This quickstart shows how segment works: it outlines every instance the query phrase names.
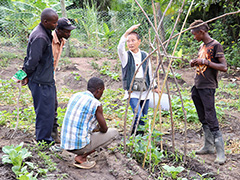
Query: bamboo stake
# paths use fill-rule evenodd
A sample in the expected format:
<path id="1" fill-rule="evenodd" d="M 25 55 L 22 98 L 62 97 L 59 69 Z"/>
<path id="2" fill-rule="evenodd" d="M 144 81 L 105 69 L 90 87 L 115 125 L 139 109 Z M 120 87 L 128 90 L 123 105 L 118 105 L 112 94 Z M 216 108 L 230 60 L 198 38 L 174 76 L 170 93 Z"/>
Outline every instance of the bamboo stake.
<path id="1" fill-rule="evenodd" d="M 157 32 L 152 23 L 145 12 L 141 6 L 137 1 L 137 0 L 134 1 L 138 4 L 138 5 L 148 20 L 153 29 L 154 30 L 158 40 L 160 43 L 163 49 L 165 54 L 167 54 L 165 48 L 164 48 L 162 43 Z M 172 61 L 172 58 L 169 64 L 167 73 L 164 80 L 164 83 L 162 87 L 162 91 L 163 91 L 164 84 L 166 83 L 166 79 L 168 75 L 169 71 Z M 180 38 L 180 36 L 179 36 L 176 44 L 175 47 L 173 54 L 174 54 L 178 43 Z M 189 10 L 183 25 L 182 30 L 184 26 L 187 18 L 190 11 L 191 10 Z M 154 113 L 154 118 L 153 122 L 154 122 L 156 117 L 156 113 Z M 158 104 L 157 108 L 158 107 L 160 103 L 160 99 L 159 99 Z M 147 150 L 145 156 L 144 160 L 145 160 L 146 158 Z M 192 7 L 193 1 L 192 2 L 190 9 Z M 143 166 L 144 168 L 145 161 L 144 161 Z M 183 113 L 186 115 L 186 112 Z M 162 96 L 162 92 L 161 93 Z M 161 99 L 161 96 L 160 97 Z"/>
<path id="2" fill-rule="evenodd" d="M 165 44 L 172 39 L 183 33 L 187 31 L 200 26 L 208 23 L 218 19 L 222 18 L 226 16 L 240 13 L 240 10 L 237 11 L 228 13 L 226 13 L 217 17 L 211 19 L 200 24 L 196 25 L 192 27 L 190 27 L 184 30 L 182 30 L 171 38 L 171 39 L 169 39 L 166 41 L 162 43 Z"/>
<path id="3" fill-rule="evenodd" d="M 175 142 L 174 133 L 175 135 L 174 130 L 174 123 L 173 119 L 172 106 L 170 92 L 168 86 L 168 81 L 166 81 L 166 87 L 169 100 L 170 104 L 169 103 L 170 107 L 170 116 L 171 122 L 172 138 L 172 146 L 175 151 Z M 170 36 L 170 38 L 171 38 L 176 27 L 178 20 L 179 22 L 180 15 L 181 15 L 184 4 L 184 0 L 180 9 L 179 8 L 179 13 L 177 18 L 176 19 L 174 26 L 174 27 Z M 166 75 L 164 66 L 163 65 L 162 63 L 161 65 L 163 70 L 164 76 Z M 173 72 L 174 79 L 176 84 L 177 84 L 177 81 Z M 168 43 L 165 47 L 166 48 L 168 47 Z M 179 94 L 180 94 L 180 90 L 178 89 Z M 171 56 L 171 58 L 176 58 L 172 56 Z M 160 54 L 159 50 L 158 53 Z M 161 54 L 162 56 L 164 55 L 162 54 Z M 153 46 L 152 48 L 154 49 Z M 168 57 L 170 57 L 169 55 Z M 171 69 L 172 71 L 172 68 Z"/>
<path id="4" fill-rule="evenodd" d="M 181 94 L 180 92 L 180 96 L 183 110 L 185 119 L 185 130 L 184 145 L 184 164 L 186 161 L 186 140 L 187 128 L 186 123 L 187 125 L 186 121 L 187 121 L 186 115 L 186 111 L 185 111 L 182 98 Z M 192 0 L 192 2 L 188 10 L 188 12 L 186 16 L 183 24 L 181 30 L 181 32 L 184 27 L 189 14 L 193 4 L 194 0 Z M 171 59 L 169 63 L 168 70 L 167 68 L 167 73 L 165 77 L 164 82 L 164 84 L 167 78 L 167 76 L 169 72 L 173 59 Z M 178 43 L 180 39 L 181 34 L 179 34 L 178 38 L 173 51 L 172 56 L 173 56 L 176 50 Z M 163 86 L 162 89 L 163 91 Z"/>
<path id="5" fill-rule="evenodd" d="M 124 151 L 126 151 L 126 128 L 127 114 L 130 101 L 131 93 L 131 91 L 133 84 L 136 74 L 136 73 L 142 65 L 150 56 L 158 50 L 156 49 L 154 50 L 149 54 L 147 56 L 141 63 L 137 69 L 133 76 L 133 78 L 131 82 L 130 87 L 128 91 L 129 96 L 128 97 L 127 106 L 125 111 L 124 124 L 124 140 L 123 138 L 124 144 Z M 155 78 L 156 72 L 155 73 L 153 79 Z M 151 88 L 152 84 L 152 82 L 150 85 Z M 159 66 L 157 69 L 158 71 Z"/>
<path id="6" fill-rule="evenodd" d="M 128 91 L 128 95 L 127 106 L 125 111 L 124 124 L 124 140 L 123 138 L 124 142 L 124 151 L 126 151 L 126 128 L 127 114 L 129 106 L 131 93 L 132 92 Z"/>
<path id="7" fill-rule="evenodd" d="M 173 115 L 171 99 L 170 92 L 168 86 L 168 81 L 166 81 L 166 86 L 169 100 L 170 112 L 171 125 L 172 135 L 172 145 L 174 152 L 175 150 L 175 135 L 174 126 Z M 180 10 L 179 8 L 179 12 L 174 25 L 173 29 L 169 38 L 171 38 L 172 37 L 175 30 L 176 26 L 178 22 L 184 6 L 185 1 L 183 1 Z M 173 75 L 175 83 L 176 83 L 178 90 L 181 100 L 182 101 L 180 89 L 178 87 L 178 83 L 176 79 L 175 75 L 172 69 L 172 68 L 171 66 L 171 71 Z M 162 66 L 163 71 L 165 76 L 166 76 L 165 68 Z M 168 42 L 165 47 L 167 50 L 167 48 L 169 44 Z M 173 56 L 170 57 L 173 58 Z M 184 107 L 183 108 L 184 110 Z"/>
<path id="8" fill-rule="evenodd" d="M 154 22 L 156 30 L 157 28 L 157 22 L 156 17 L 155 8 L 153 0 L 152 1 L 152 5 L 154 17 Z M 161 106 L 159 106 L 159 116 L 160 128 L 160 132 L 162 132 L 162 125 L 161 110 Z M 160 95 L 160 86 L 159 73 L 157 73 L 157 78 L 158 90 L 158 92 L 159 90 L 158 95 Z M 158 55 L 160 54 L 160 52 L 159 54 L 160 50 L 159 42 L 157 40 L 157 46 L 158 50 L 157 57 L 157 63 L 158 65 L 159 57 Z M 160 148 L 162 152 L 163 149 L 163 144 L 161 139 L 160 144 Z M 160 22 L 161 24 L 163 20 L 163 15 Z M 151 134 L 150 133 L 149 136 L 151 139 Z M 154 111 L 157 111 L 157 109 L 154 109 Z M 152 123 L 152 125 L 154 129 L 154 125 Z M 160 136 L 162 140 L 162 135 L 160 135 Z M 151 145 L 151 140 L 150 138 L 150 143 Z M 162 66 L 162 62 L 161 60 L 161 64 Z M 160 28 L 160 23 L 159 26 Z"/>
<path id="9" fill-rule="evenodd" d="M 187 142 L 187 118 L 186 111 L 185 111 L 182 98 L 181 94 L 180 92 L 180 96 L 183 109 L 185 121 L 185 130 L 184 145 L 184 165 L 186 162 L 186 158 Z M 186 16 L 182 27 L 181 30 L 182 31 L 184 27 L 186 22 L 191 9 L 193 5 L 194 0 L 192 0 L 192 1 L 187 14 Z M 178 44 L 178 42 L 180 39 L 181 33 L 178 38 L 177 43 L 175 47 L 176 47 L 174 50 L 173 54 L 174 54 Z M 170 64 L 169 68 L 171 66 L 171 62 Z M 171 60 L 172 62 L 172 59 Z"/>
<path id="10" fill-rule="evenodd" d="M 146 13 L 138 2 L 137 0 L 135 0 L 135 1 L 144 14 L 148 20 L 151 26 L 155 32 L 156 35 L 158 40 L 161 45 L 163 49 L 165 54 L 167 54 L 167 53 L 160 39 L 158 34 L 151 21 L 147 15 Z M 164 83 L 162 88 L 161 93 L 159 97 L 159 100 L 157 105 L 157 109 L 158 109 L 160 102 L 161 97 L 163 92 L 163 88 L 165 84 L 166 80 L 166 79 L 165 77 Z M 147 153 L 148 151 L 149 142 L 148 140 L 148 144 L 144 159 L 143 166 L 144 168 Z M 153 124 L 155 124 L 156 115 L 157 111 L 155 111 L 154 114 Z M 153 129 L 153 125 L 151 128 Z M 168 74 L 167 72 L 166 77 Z"/>
<path id="11" fill-rule="evenodd" d="M 133 136 L 133 139 L 135 139 L 136 131 L 137 133 L 137 128 L 139 124 L 140 118 L 141 120 L 141 115 L 145 105 L 145 103 L 143 103 L 142 107 L 139 114 L 136 124 Z M 145 69 L 144 77 L 146 77 L 148 71 L 147 71 L 149 66 L 149 62 L 148 60 L 147 65 Z M 138 103 L 138 105 L 140 104 L 142 91 L 141 91 Z M 150 85 L 148 89 L 150 89 L 151 86 Z M 148 96 L 146 96 L 145 101 L 147 97 Z M 134 76 L 133 81 L 135 78 Z M 140 67 L 142 65 L 141 63 Z M 138 108 L 140 106 L 136 107 Z"/>
<path id="12" fill-rule="evenodd" d="M 159 24 L 157 28 L 157 30 L 158 32 L 161 26 L 162 21 L 163 23 L 163 19 L 167 11 L 171 5 L 172 1 L 173 0 L 170 0 L 168 5 L 165 10 L 160 21 L 159 20 Z M 156 40 L 156 35 L 153 42 L 153 46 Z"/>
<path id="13" fill-rule="evenodd" d="M 150 145 L 149 150 L 150 148 L 149 159 L 149 172 L 151 172 L 151 148 L 152 148 Z M 151 122 L 150 118 L 148 118 L 149 120 L 149 138 L 151 133 L 152 133 L 151 130 L 150 126 Z M 148 32 L 149 32 L 149 43 L 151 43 L 151 35 L 150 28 Z M 153 94 L 153 103 L 155 106 L 155 94 Z M 153 68 L 152 58 L 150 56 L 151 67 Z M 153 70 L 152 72 L 152 77 L 153 75 Z M 155 111 L 155 107 L 154 105 L 154 109 Z M 151 47 L 150 48 L 151 50 Z M 150 140 L 151 142 L 151 139 Z"/>
<path id="14" fill-rule="evenodd" d="M 163 49 L 165 54 L 167 54 L 165 48 L 163 46 L 158 34 L 151 21 L 148 17 L 147 15 L 141 6 L 138 2 L 137 0 L 135 0 L 135 1 L 144 14 L 148 20 L 153 29 L 154 30 L 158 40 L 161 45 Z M 143 163 L 143 167 L 144 167 L 147 154 L 148 150 L 149 142 L 151 141 L 148 141 L 147 149 L 145 155 Z M 161 95 L 162 97 L 163 88 L 162 86 L 162 90 L 160 94 L 159 99 L 157 106 L 157 110 L 158 108 L 160 103 Z M 156 116 L 157 111 L 155 111 L 154 114 L 154 118 L 152 123 L 154 126 L 155 122 Z M 153 130 L 153 126 L 151 126 L 151 130 Z M 166 81 L 167 80 L 165 80 L 164 85 Z M 160 66 L 160 63 L 159 64 Z"/>
<path id="15" fill-rule="evenodd" d="M 180 34 L 185 32 L 191 29 L 202 25 L 213 21 L 221 18 L 226 16 L 235 14 L 240 13 L 240 10 L 237 11 L 228 13 L 222 15 L 209 20 L 205 22 L 190 28 L 185 29 L 187 30 L 181 31 L 175 35 L 171 38 L 170 38 L 166 41 L 162 43 L 164 45 L 165 44 L 172 39 L 176 37 Z M 128 99 L 128 101 L 125 113 L 124 124 L 124 150 L 126 150 L 126 124 L 127 110 L 129 106 L 129 103 L 130 99 Z M 145 59 L 145 60 L 150 57 L 153 53 L 157 51 L 157 48 L 153 50 Z M 165 55 L 167 58 L 169 57 L 165 54 Z M 131 87 L 133 82 L 133 80 L 131 83 Z"/>

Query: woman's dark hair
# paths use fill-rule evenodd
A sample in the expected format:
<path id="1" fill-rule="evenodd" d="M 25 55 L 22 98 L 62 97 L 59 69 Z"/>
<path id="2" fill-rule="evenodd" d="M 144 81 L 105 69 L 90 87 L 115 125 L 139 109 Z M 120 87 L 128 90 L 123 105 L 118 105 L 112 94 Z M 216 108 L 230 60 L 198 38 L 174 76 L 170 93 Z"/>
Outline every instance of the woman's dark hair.
<path id="1" fill-rule="evenodd" d="M 140 37 L 140 36 L 137 32 L 133 31 L 129 33 L 128 36 L 131 35 L 135 35 L 139 41 Z"/>
<path id="2" fill-rule="evenodd" d="M 204 24 L 195 28 L 191 29 L 194 31 L 198 31 L 202 30 L 206 32 L 208 32 L 209 28 L 210 29 L 207 23 L 205 24 Z M 203 23 L 205 21 L 201 20 L 195 20 L 191 25 L 190 23 L 190 27 L 194 27 L 195 26 Z"/>

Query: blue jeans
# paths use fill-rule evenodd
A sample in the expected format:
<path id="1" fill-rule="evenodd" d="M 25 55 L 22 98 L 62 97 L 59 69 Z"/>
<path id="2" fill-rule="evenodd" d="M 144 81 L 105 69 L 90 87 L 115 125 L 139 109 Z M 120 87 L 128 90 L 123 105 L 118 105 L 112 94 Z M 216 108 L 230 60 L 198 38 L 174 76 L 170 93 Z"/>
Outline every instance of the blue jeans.
<path id="1" fill-rule="evenodd" d="M 139 125 L 143 125 L 145 124 L 143 120 L 142 121 L 143 117 L 143 116 L 147 115 L 149 106 L 149 100 L 146 100 L 146 102 L 142 112 L 140 116 Z M 138 109 L 134 122 L 132 133 L 132 135 L 134 131 L 136 126 L 137 120 L 139 116 L 141 109 L 142 109 L 144 100 L 140 100 L 140 104 L 138 108 Z M 134 111 L 137 106 L 139 99 L 137 98 L 131 98 L 130 101 L 130 105 L 132 109 L 133 113 L 135 113 Z"/>

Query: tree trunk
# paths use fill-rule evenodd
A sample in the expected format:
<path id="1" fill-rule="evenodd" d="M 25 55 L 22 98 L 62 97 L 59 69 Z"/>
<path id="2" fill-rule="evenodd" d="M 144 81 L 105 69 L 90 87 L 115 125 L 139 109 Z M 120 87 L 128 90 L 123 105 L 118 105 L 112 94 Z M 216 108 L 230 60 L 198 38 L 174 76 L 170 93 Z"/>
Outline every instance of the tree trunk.
<path id="1" fill-rule="evenodd" d="M 157 22 L 159 22 L 161 20 L 162 16 L 162 12 L 160 8 L 160 4 L 158 3 L 156 3 L 156 7 L 157 17 Z M 162 25 L 161 23 L 159 31 L 160 37 L 163 43 L 165 40 L 165 32 L 163 23 L 162 21 Z"/>
<path id="2" fill-rule="evenodd" d="M 65 5 L 65 0 L 60 0 L 61 6 L 62 16 L 67 18 L 67 15 Z M 66 45 L 66 50 L 65 53 L 66 51 L 66 56 L 69 57 L 70 53 L 70 48 L 69 41 L 66 41 L 65 47 Z"/>

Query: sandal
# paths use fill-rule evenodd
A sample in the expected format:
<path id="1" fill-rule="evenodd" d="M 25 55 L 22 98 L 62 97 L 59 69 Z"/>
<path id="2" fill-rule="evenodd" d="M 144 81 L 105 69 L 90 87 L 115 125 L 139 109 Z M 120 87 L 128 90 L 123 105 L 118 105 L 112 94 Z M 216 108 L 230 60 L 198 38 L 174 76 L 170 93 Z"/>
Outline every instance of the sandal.
<path id="1" fill-rule="evenodd" d="M 49 150 L 54 153 L 57 152 L 62 152 L 63 150 L 60 146 L 56 145 L 54 145 L 50 147 Z"/>
<path id="2" fill-rule="evenodd" d="M 81 163 L 75 162 L 73 165 L 79 168 L 85 169 L 89 169 L 93 168 L 96 164 L 96 162 L 94 161 L 88 161 Z"/>

